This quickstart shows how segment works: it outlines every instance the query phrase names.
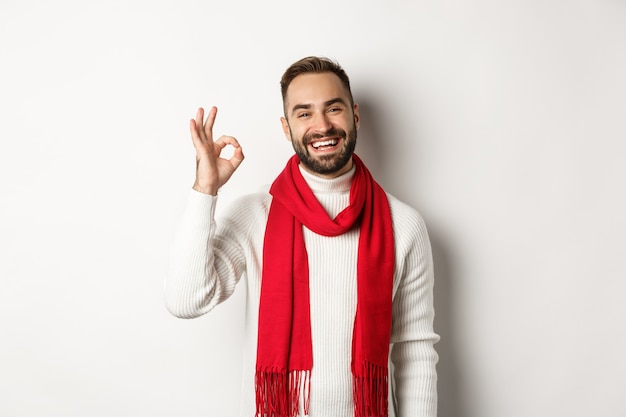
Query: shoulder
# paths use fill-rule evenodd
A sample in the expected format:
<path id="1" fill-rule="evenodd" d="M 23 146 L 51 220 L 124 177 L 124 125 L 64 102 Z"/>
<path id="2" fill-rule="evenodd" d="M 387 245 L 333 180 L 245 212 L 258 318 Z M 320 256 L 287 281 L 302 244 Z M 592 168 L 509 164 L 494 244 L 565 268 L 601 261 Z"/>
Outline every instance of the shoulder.
<path id="1" fill-rule="evenodd" d="M 236 210 L 246 210 L 263 209 L 264 207 L 268 207 L 271 202 L 272 197 L 269 193 L 269 186 L 263 186 L 253 193 L 245 194 L 235 198 L 230 204 L 230 207 Z"/>
<path id="2" fill-rule="evenodd" d="M 269 186 L 264 186 L 255 192 L 239 196 L 233 199 L 222 207 L 219 213 L 219 218 L 224 221 L 231 223 L 244 223 L 255 222 L 261 218 L 266 218 L 273 197 L 269 194 Z"/>
<path id="3" fill-rule="evenodd" d="M 429 239 L 427 227 L 423 217 L 415 208 L 387 193 L 391 214 L 395 240 L 397 248 L 405 247 L 408 250 L 415 245 L 422 246 L 429 243 Z"/>
<path id="4" fill-rule="evenodd" d="M 411 230 L 426 230 L 426 223 L 421 215 L 415 208 L 387 193 L 389 203 L 392 217 L 392 221 L 394 225 L 394 229 L 403 228 L 401 229 L 407 228 Z"/>

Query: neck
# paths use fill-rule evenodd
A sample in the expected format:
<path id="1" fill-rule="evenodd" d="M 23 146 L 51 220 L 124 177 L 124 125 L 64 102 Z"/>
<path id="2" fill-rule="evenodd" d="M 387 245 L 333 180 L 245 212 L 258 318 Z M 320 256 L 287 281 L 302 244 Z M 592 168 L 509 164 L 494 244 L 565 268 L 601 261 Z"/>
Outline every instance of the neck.
<path id="1" fill-rule="evenodd" d="M 299 164 L 302 169 L 310 174 L 318 177 L 324 179 L 333 179 L 338 177 L 348 172 L 352 169 L 354 164 L 351 157 L 349 160 L 343 167 L 336 171 L 328 174 L 322 174 L 311 170 L 307 167 L 301 163 Z"/>
<path id="2" fill-rule="evenodd" d="M 320 194 L 328 194 L 349 192 L 355 172 L 354 164 L 349 171 L 335 178 L 324 178 L 309 172 L 301 165 L 299 165 L 300 172 L 301 172 L 304 179 L 313 192 L 319 197 Z"/>

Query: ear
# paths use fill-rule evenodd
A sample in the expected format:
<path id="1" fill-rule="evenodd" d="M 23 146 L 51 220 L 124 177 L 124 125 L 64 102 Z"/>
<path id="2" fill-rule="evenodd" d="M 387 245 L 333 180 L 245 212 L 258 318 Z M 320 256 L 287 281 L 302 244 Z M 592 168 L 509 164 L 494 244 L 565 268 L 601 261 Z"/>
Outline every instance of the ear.
<path id="1" fill-rule="evenodd" d="M 290 141 L 292 140 L 288 122 L 285 117 L 281 117 L 280 119 L 282 126 L 283 132 L 287 140 Z"/>
<path id="2" fill-rule="evenodd" d="M 359 108 L 358 104 L 354 104 L 353 108 L 354 120 L 356 128 L 358 129 L 360 125 L 360 121 Z"/>

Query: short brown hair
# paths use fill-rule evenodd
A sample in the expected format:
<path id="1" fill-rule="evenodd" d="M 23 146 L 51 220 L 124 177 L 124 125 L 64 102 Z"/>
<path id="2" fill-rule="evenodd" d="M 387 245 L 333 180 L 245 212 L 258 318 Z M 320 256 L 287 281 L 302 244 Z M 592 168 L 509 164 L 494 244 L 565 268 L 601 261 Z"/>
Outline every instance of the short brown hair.
<path id="1" fill-rule="evenodd" d="M 284 106 L 287 90 L 291 82 L 299 75 L 309 73 L 320 73 L 329 72 L 338 76 L 345 88 L 348 94 L 351 106 L 354 105 L 353 97 L 351 91 L 349 77 L 340 65 L 336 62 L 328 58 L 324 57 L 309 56 L 301 59 L 291 65 L 284 73 L 280 81 L 283 104 Z"/>

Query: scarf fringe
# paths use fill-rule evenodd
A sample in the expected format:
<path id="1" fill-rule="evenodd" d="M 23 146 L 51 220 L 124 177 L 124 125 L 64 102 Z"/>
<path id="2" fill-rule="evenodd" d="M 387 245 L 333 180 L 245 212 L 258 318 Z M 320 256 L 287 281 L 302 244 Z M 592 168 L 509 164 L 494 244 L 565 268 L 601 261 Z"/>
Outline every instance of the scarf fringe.
<path id="1" fill-rule="evenodd" d="M 388 366 L 384 367 L 367 362 L 365 362 L 357 372 L 353 372 L 353 393 L 355 408 L 354 417 L 388 417 Z"/>
<path id="2" fill-rule="evenodd" d="M 302 407 L 305 415 L 309 415 L 310 393 L 310 370 L 290 371 L 290 372 L 273 369 L 266 369 L 264 370 L 257 370 L 255 378 L 256 402 L 256 417 L 296 417 L 299 411 L 300 399 L 302 399 Z"/>

